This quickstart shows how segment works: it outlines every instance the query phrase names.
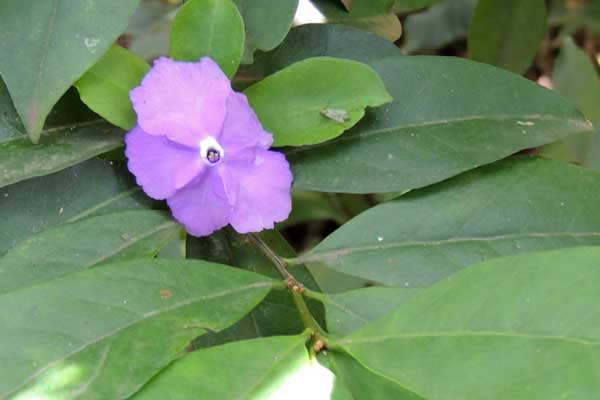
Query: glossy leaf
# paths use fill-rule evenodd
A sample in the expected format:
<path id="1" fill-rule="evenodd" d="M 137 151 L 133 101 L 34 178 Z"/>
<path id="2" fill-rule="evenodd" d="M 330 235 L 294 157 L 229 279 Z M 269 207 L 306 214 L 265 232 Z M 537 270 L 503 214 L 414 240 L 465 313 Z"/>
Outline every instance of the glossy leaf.
<path id="1" fill-rule="evenodd" d="M 171 35 L 170 54 L 174 59 L 188 61 L 197 61 L 204 56 L 208 56 L 214 59 L 229 77 L 233 76 L 239 65 L 242 57 L 244 45 L 244 22 L 235 4 L 230 0 L 189 0 L 180 8 L 174 21 Z"/>
<path id="2" fill-rule="evenodd" d="M 325 262 L 330 268 L 387 285 L 410 287 L 426 286 L 467 266 L 488 259 L 515 253 L 575 246 L 600 244 L 600 214 L 596 212 L 600 183 L 600 174 L 575 166 L 542 159 L 516 158 L 473 171 L 438 185 L 412 192 L 397 199 L 370 209 L 341 227 L 305 256 L 300 258 L 301 262 L 316 261 Z"/>
<path id="3" fill-rule="evenodd" d="M 54 105 L 73 83 L 89 68 L 95 63 L 125 29 L 128 20 L 140 0 L 125 0 L 102 2 L 96 0 L 84 2 L 52 0 L 40 2 L 35 0 L 4 0 L 0 6 L 0 24 L 3 28 L 0 34 L 0 54 L 10 54 L 10 56 L 0 58 L 0 72 L 10 92 L 16 108 L 32 141 L 38 143 L 46 117 Z M 25 27 L 30 27 L 30 33 L 25 36 L 22 32 Z"/>
<path id="4" fill-rule="evenodd" d="M 405 53 L 413 53 L 418 51 L 436 49 L 440 48 L 467 36 L 477 0 L 444 0 L 423 12 L 408 16 L 403 24 L 405 40 L 401 48 Z"/>
<path id="5" fill-rule="evenodd" d="M 150 68 L 143 58 L 128 50 L 116 45 L 111 47 L 107 53 L 75 83 L 83 102 L 98 114 L 113 124 L 127 130 L 132 128 L 136 124 L 137 118 L 129 97 L 130 90 L 139 85 L 143 77 Z"/>
<path id="6" fill-rule="evenodd" d="M 142 389 L 133 399 L 137 400 L 166 399 L 189 399 L 193 398 L 217 400 L 283 398 L 274 396 L 280 386 L 285 383 L 287 378 L 310 363 L 306 346 L 309 335 L 305 333 L 297 336 L 278 336 L 237 342 L 200 350 L 192 353 L 174 363 Z"/>
<path id="7" fill-rule="evenodd" d="M 590 305 L 600 302 L 600 270 L 598 264 L 600 249 L 583 247 L 542 253 L 529 253 L 497 259 L 472 267 L 424 291 L 389 316 L 371 323 L 335 344 L 348 352 L 369 370 L 408 390 L 428 399 L 487 398 L 503 398 L 536 400 L 555 398 L 558 393 L 572 399 L 591 399 L 600 391 L 600 384 L 596 374 L 600 340 L 600 313 L 590 312 Z"/>
<path id="8" fill-rule="evenodd" d="M 529 67 L 546 32 L 546 6 L 544 0 L 480 0 L 477 5 L 469 33 L 469 51 L 472 59 L 498 66 L 519 74 L 524 73 Z"/>
<path id="9" fill-rule="evenodd" d="M 292 25 L 293 19 L 298 6 L 298 0 L 280 0 L 276 1 L 268 0 L 234 0 L 244 20 L 245 32 L 245 38 L 244 53 L 242 62 L 248 64 L 253 62 L 253 54 L 255 50 L 269 51 L 276 47 L 285 37 Z"/>
<path id="10" fill-rule="evenodd" d="M 370 321 L 388 314 L 405 302 L 415 296 L 420 291 L 416 289 L 394 288 L 388 287 L 370 287 L 337 294 L 325 294 L 317 293 L 313 295 L 324 304 L 326 315 L 328 332 L 337 335 L 344 336 L 361 327 Z"/>
<path id="11" fill-rule="evenodd" d="M 0 319 L 3 329 L 0 347 L 2 356 L 12 361 L 1 365 L 0 398 L 16 394 L 24 397 L 85 398 L 126 398 L 171 361 L 182 354 L 189 341 L 208 330 L 220 330 L 230 325 L 249 311 L 269 292 L 273 283 L 269 278 L 219 265 L 196 261 L 138 260 L 124 263 L 111 264 L 70 275 L 64 278 L 33 286 L 0 296 Z"/>
<path id="12" fill-rule="evenodd" d="M 141 191 L 122 163 L 93 159 L 62 171 L 46 176 L 25 181 L 0 189 L 0 220 L 2 224 L 0 231 L 0 255 L 24 239 L 61 224 L 78 220 L 86 217 L 149 206 L 151 202 Z"/>
<path id="13" fill-rule="evenodd" d="M 0 260 L 0 294 L 47 281 L 103 263 L 143 256 L 154 256 L 166 243 L 177 235 L 181 228 L 167 214 L 155 211 L 144 210 L 116 213 L 94 217 L 54 228 L 33 236 L 22 242 L 16 247 L 8 251 Z"/>
<path id="14" fill-rule="evenodd" d="M 542 145 L 573 134 L 592 131 L 591 125 L 573 106 L 556 94 L 516 75 L 490 66 L 456 58 L 417 56 L 405 57 L 400 56 L 381 59 L 371 64 L 383 79 L 394 100 L 391 104 L 369 111 L 365 118 L 345 135 L 325 143 L 290 150 L 286 153 L 294 173 L 294 186 L 298 189 L 334 192 L 364 193 L 405 191 L 435 183 L 462 172 L 506 157 L 521 150 Z"/>
<path id="15" fill-rule="evenodd" d="M 318 57 L 298 62 L 270 76 L 246 89 L 245 93 L 266 129 L 274 134 L 274 146 L 301 145 L 319 143 L 341 135 L 344 131 L 357 123 L 364 116 L 366 106 L 376 107 L 392 100 L 380 79 L 372 69 L 361 63 L 353 61 L 326 57 Z M 342 120 L 332 118 L 328 111 L 339 110 L 345 113 Z"/>
<path id="16" fill-rule="evenodd" d="M 330 24 L 339 24 L 353 27 L 373 32 L 393 42 L 399 39 L 402 34 L 402 27 L 398 17 L 391 10 L 392 1 L 388 0 L 353 0 L 350 12 L 346 11 L 340 4 L 335 4 L 335 1 L 323 0 L 310 0 L 312 7 L 318 10 L 315 20 L 302 21 L 303 23 L 326 22 Z"/>

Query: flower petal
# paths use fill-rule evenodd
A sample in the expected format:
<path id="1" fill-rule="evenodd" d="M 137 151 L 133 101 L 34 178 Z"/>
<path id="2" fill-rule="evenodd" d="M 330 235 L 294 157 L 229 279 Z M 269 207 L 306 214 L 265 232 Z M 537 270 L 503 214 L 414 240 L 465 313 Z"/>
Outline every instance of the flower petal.
<path id="1" fill-rule="evenodd" d="M 199 155 L 198 151 L 171 141 L 163 136 L 152 136 L 143 131 L 140 127 L 137 126 L 125 136 L 126 148 L 125 153 L 128 159 L 128 168 L 136 177 L 137 182 L 150 197 L 161 200 L 172 196 L 176 191 L 190 182 L 206 168 Z"/>
<path id="2" fill-rule="evenodd" d="M 241 233 L 254 232 L 273 228 L 275 222 L 283 221 L 288 217 L 291 210 L 291 184 L 293 179 L 288 163 L 283 154 L 273 151 L 257 150 L 254 162 L 234 161 L 227 163 L 228 170 L 238 186 L 236 200 L 230 215 L 230 222 L 237 232 Z"/>
<path id="3" fill-rule="evenodd" d="M 138 123 L 144 131 L 151 135 L 163 135 L 176 142 L 192 147 L 197 147 L 199 141 L 207 136 L 218 137 L 222 127 L 226 112 L 226 101 L 232 91 L 230 82 L 220 68 L 212 59 L 205 57 L 196 63 L 174 61 L 164 57 L 156 60 L 153 67 L 143 80 L 140 86 L 132 90 L 129 94 L 138 117 Z"/>
<path id="4" fill-rule="evenodd" d="M 206 173 L 185 187 L 178 191 L 171 197 L 167 201 L 174 217 L 180 222 L 185 225 L 187 232 L 195 236 L 205 236 L 227 225 L 229 220 L 230 207 L 224 192 L 223 184 L 219 175 L 215 168 L 208 168 Z"/>
<path id="5" fill-rule="evenodd" d="M 227 98 L 227 113 L 223 127 L 220 143 L 225 148 L 229 155 L 234 156 L 240 150 L 250 147 L 259 147 L 266 150 L 272 145 L 273 139 L 272 134 L 264 130 L 256 114 L 249 104 L 247 98 L 244 94 L 234 92 Z"/>

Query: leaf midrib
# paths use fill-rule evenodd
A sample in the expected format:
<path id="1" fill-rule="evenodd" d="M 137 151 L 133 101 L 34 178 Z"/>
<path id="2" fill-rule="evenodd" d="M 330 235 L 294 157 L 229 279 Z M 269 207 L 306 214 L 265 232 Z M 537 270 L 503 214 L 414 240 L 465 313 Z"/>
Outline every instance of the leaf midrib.
<path id="1" fill-rule="evenodd" d="M 107 121 L 102 119 L 94 119 L 94 120 L 57 126 L 43 130 L 40 137 L 49 135 L 51 133 L 64 130 L 65 131 L 67 130 L 72 131 L 84 127 L 95 125 L 109 125 Z M 28 136 L 24 133 L 20 132 L 22 133 L 19 135 L 9 137 L 0 141 L 0 145 L 11 142 L 21 140 L 27 140 Z"/>
<path id="2" fill-rule="evenodd" d="M 58 10 L 58 5 L 60 0 L 54 0 L 51 13 L 48 24 L 48 26 L 44 40 L 41 47 L 42 56 L 38 65 L 35 83 L 33 101 L 29 104 L 34 108 L 26 110 L 28 111 L 27 119 L 29 123 L 27 124 L 29 128 L 33 128 L 36 123 L 40 110 L 40 104 L 39 100 L 40 96 L 40 88 L 44 72 L 44 68 L 49 52 L 51 39 L 55 32 L 55 23 Z M 40 137 L 34 132 L 33 134 L 38 138 Z"/>
<path id="3" fill-rule="evenodd" d="M 150 318 L 162 315 L 163 313 L 179 309 L 200 301 L 208 300 L 255 288 L 271 287 L 274 285 L 269 281 L 262 281 L 247 285 L 225 290 L 208 295 L 198 297 L 175 303 L 165 308 L 140 314 L 138 318 L 133 320 L 94 339 L 86 342 L 77 348 L 66 354 L 49 362 L 44 366 L 40 368 L 23 380 L 21 384 L 0 395 L 0 400 L 4 400 L 10 395 L 24 388 L 31 381 L 46 371 L 74 355 L 77 354 L 109 337 L 113 336 L 126 329 Z M 216 331 L 219 329 L 206 325 L 205 329 Z"/>
<path id="4" fill-rule="evenodd" d="M 132 237 L 131 239 L 125 242 L 120 246 L 118 246 L 111 251 L 107 253 L 92 260 L 85 265 L 83 269 L 86 269 L 103 262 L 107 260 L 132 246 L 137 244 L 145 239 L 154 235 L 164 230 L 166 230 L 172 227 L 177 227 L 178 225 L 174 220 L 169 221 L 154 227 L 152 229 L 148 230 L 137 236 Z"/>
<path id="5" fill-rule="evenodd" d="M 322 260 L 330 261 L 356 253 L 379 250 L 395 249 L 414 246 L 429 246 L 433 247 L 451 244 L 457 244 L 473 242 L 490 242 L 510 239 L 529 238 L 549 238 L 570 237 L 574 238 L 583 237 L 600 237 L 600 232 L 528 232 L 526 233 L 519 233 L 490 236 L 472 237 L 456 237 L 438 240 L 422 241 L 411 241 L 382 244 L 367 245 L 351 247 L 343 247 L 332 250 L 318 251 L 318 248 L 312 253 L 296 258 L 297 263 L 303 263 Z"/>
<path id="6" fill-rule="evenodd" d="M 349 338 L 339 340 L 331 343 L 330 346 L 343 348 L 347 345 L 358 344 L 372 344 L 394 339 L 403 340 L 430 338 L 454 337 L 458 338 L 465 337 L 493 337 L 532 340 L 540 340 L 564 342 L 581 346 L 593 347 L 600 346 L 600 341 L 573 337 L 554 335 L 547 335 L 531 333 L 504 331 L 440 331 L 438 332 L 419 332 L 404 334 L 395 334 Z"/>
<path id="7" fill-rule="evenodd" d="M 571 124 L 578 126 L 584 131 L 593 131 L 593 127 L 589 121 L 572 118 L 563 118 L 551 115 L 532 114 L 530 115 L 523 115 L 513 116 L 507 115 L 485 116 L 468 116 L 456 118 L 443 119 L 425 122 L 391 126 L 386 128 L 373 130 L 362 132 L 352 135 L 344 135 L 333 140 L 306 147 L 298 147 L 286 152 L 286 156 L 314 149 L 322 146 L 333 145 L 339 142 L 359 139 L 376 135 L 393 133 L 405 129 L 419 128 L 431 126 L 460 123 L 474 121 L 494 121 L 498 122 L 511 121 L 532 121 L 530 120 L 540 121 L 561 122 Z"/>
<path id="8" fill-rule="evenodd" d="M 73 273 L 80 272 L 95 266 L 110 259 L 110 258 L 131 247 L 138 244 L 145 239 L 170 228 L 179 225 L 174 221 L 168 221 L 131 238 L 131 239 L 114 248 L 106 253 L 92 260 L 81 266 L 81 269 L 74 271 L 68 271 L 62 274 L 54 276 L 48 280 L 23 287 L 4 291 L 0 290 L 0 296 L 22 289 L 25 289 L 34 285 L 43 284 L 55 279 L 59 279 Z"/>

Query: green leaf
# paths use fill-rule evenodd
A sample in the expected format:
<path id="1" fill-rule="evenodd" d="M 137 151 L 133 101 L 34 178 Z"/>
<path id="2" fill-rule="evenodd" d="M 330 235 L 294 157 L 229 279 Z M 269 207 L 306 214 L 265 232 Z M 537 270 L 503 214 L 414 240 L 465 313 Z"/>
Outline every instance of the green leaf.
<path id="1" fill-rule="evenodd" d="M 371 283 L 367 280 L 350 275 L 341 273 L 328 267 L 323 263 L 315 262 L 311 262 L 306 264 L 322 291 L 328 293 L 340 293 L 366 287 Z"/>
<path id="2" fill-rule="evenodd" d="M 56 102 L 79 77 L 97 61 L 123 31 L 139 0 L 113 0 L 108 3 L 95 0 L 85 2 L 77 1 L 64 3 L 59 0 L 40 1 L 32 0 L 4 0 L 0 6 L 0 24 L 3 28 L 0 34 L 0 54 L 11 55 L 0 58 L 0 72 L 10 92 L 16 108 L 32 141 L 36 143 L 40 140 L 44 120 Z"/>
<path id="3" fill-rule="evenodd" d="M 129 97 L 130 90 L 139 85 L 143 77 L 150 68 L 143 58 L 130 51 L 114 44 L 106 54 L 75 83 L 83 102 L 98 114 L 113 124 L 127 130 L 132 128 L 136 123 L 137 118 Z"/>
<path id="4" fill-rule="evenodd" d="M 381 58 L 401 54 L 399 49 L 392 43 L 372 33 L 353 28 L 340 25 L 320 24 L 311 24 L 293 28 L 281 45 L 271 52 L 257 55 L 254 65 L 244 67 L 242 72 L 250 81 L 257 81 L 282 69 L 294 63 L 312 57 L 325 56 L 350 59 L 364 63 L 368 63 Z"/>
<path id="5" fill-rule="evenodd" d="M 0 397 L 74 399 L 104 398 L 108 399 L 127 398 L 170 362 L 182 354 L 190 340 L 208 330 L 220 330 L 230 325 L 252 309 L 269 291 L 274 283 L 270 279 L 251 273 L 219 265 L 196 261 L 142 260 L 111 264 L 70 275 L 64 278 L 33 286 L 0 296 L 0 321 L 2 328 L 0 353 L 11 362 L 0 364 Z"/>
<path id="6" fill-rule="evenodd" d="M 553 82 L 555 90 L 568 99 L 592 121 L 596 128 L 595 132 L 578 135 L 563 139 L 559 142 L 551 144 L 542 149 L 541 153 L 547 157 L 573 162 L 596 169 L 600 169 L 600 138 L 598 129 L 600 125 L 600 84 L 594 63 L 587 54 L 576 45 L 572 39 L 568 37 L 563 41 L 563 45 L 554 65 Z"/>
<path id="7" fill-rule="evenodd" d="M 234 0 L 243 18 L 245 27 L 245 47 L 242 62 L 248 64 L 253 63 L 253 54 L 256 49 L 267 51 L 274 49 L 284 39 L 291 27 L 296 10 L 298 6 L 298 0 L 280 0 L 276 1 L 268 0 Z"/>
<path id="8" fill-rule="evenodd" d="M 364 115 L 366 106 L 376 107 L 392 100 L 380 79 L 372 69 L 361 63 L 353 61 L 326 57 L 320 57 L 300 61 L 268 77 L 245 90 L 251 104 L 257 113 L 265 128 L 274 133 L 274 146 L 301 145 L 319 143 L 341 135 L 344 131 L 357 123 Z M 332 109 L 341 110 L 346 113 L 342 121 L 330 117 L 327 111 Z"/>
<path id="9" fill-rule="evenodd" d="M 98 120 L 82 123 L 74 123 L 44 130 L 38 144 L 34 146 L 26 137 L 16 137 L 9 140 L 0 142 L 0 187 L 34 177 L 43 176 L 66 168 L 79 163 L 95 156 L 123 146 L 123 132 L 119 129 L 115 128 L 103 121 Z"/>
<path id="10" fill-rule="evenodd" d="M 307 57 L 332 56 L 358 60 L 370 64 L 380 73 L 395 100 L 391 105 L 368 111 L 365 118 L 347 134 L 329 143 L 288 151 L 288 159 L 293 166 L 296 188 L 327 191 L 362 192 L 402 192 L 439 181 L 471 168 L 503 158 L 515 152 L 579 132 L 592 132 L 591 127 L 577 111 L 559 96 L 529 81 L 498 69 L 460 59 L 440 57 L 386 57 L 398 53 L 397 48 L 372 34 L 349 28 L 327 25 L 312 25 L 293 29 L 279 48 L 273 52 L 256 58 L 256 68 L 248 73 L 261 77 Z M 519 122 L 523 123 L 534 122 L 534 126 L 521 126 Z M 530 121 L 527 116 L 535 116 L 539 121 Z M 514 119 L 503 120 L 511 114 Z M 520 101 L 513 101 L 516 95 Z"/>
<path id="11" fill-rule="evenodd" d="M 494 65 L 522 75 L 529 68 L 535 56 L 539 46 L 546 33 L 546 9 L 545 0 L 480 0 L 477 5 L 469 33 L 469 51 L 472 59 Z"/>
<path id="12" fill-rule="evenodd" d="M 381 317 L 388 314 L 405 302 L 419 293 L 419 289 L 394 288 L 386 287 L 368 287 L 338 294 L 326 294 L 316 293 L 312 294 L 313 297 L 320 300 L 325 306 L 328 332 L 337 335 L 344 336 L 361 327 L 370 321 Z"/>
<path id="13" fill-rule="evenodd" d="M 414 287 L 426 286 L 453 273 L 466 266 L 488 259 L 519 252 L 551 249 L 582 245 L 600 245 L 600 214 L 596 212 L 600 185 L 600 173 L 554 161 L 540 159 L 516 158 L 479 169 L 440 184 L 412 192 L 397 199 L 370 209 L 338 229 L 298 262 L 321 261 L 337 271 L 372 280 L 381 284 Z"/>
<path id="14" fill-rule="evenodd" d="M 180 8 L 174 21 L 171 36 L 170 53 L 173 58 L 186 61 L 197 61 L 204 56 L 208 56 L 215 60 L 230 78 L 234 75 L 240 63 L 244 47 L 244 22 L 235 4 L 230 0 L 189 0 Z"/>
<path id="15" fill-rule="evenodd" d="M 155 211 L 143 210 L 117 213 L 94 217 L 56 227 L 29 238 L 7 252 L 0 260 L 0 294 L 47 281 L 103 263 L 143 256 L 153 256 L 180 231 L 180 227 L 167 214 Z"/>
<path id="16" fill-rule="evenodd" d="M 330 24 L 339 24 L 353 27 L 373 32 L 393 42 L 399 39 L 402 34 L 402 28 L 399 19 L 391 10 L 392 1 L 388 0 L 365 0 L 361 1 L 353 0 L 351 10 L 351 12 L 347 12 L 341 5 L 329 0 L 309 0 L 313 7 L 317 9 L 320 14 L 319 19 L 306 21 L 303 23 L 318 22 L 326 22 Z"/>
<path id="17" fill-rule="evenodd" d="M 236 342 L 194 352 L 175 362 L 143 388 L 133 399 L 137 400 L 166 399 L 192 399 L 192 398 L 217 400 L 244 399 L 264 399 L 271 398 L 290 375 L 309 364 L 310 362 L 305 344 L 309 337 L 308 333 L 296 336 L 279 336 Z"/>
<path id="18" fill-rule="evenodd" d="M 2 224 L 0 231 L 0 254 L 28 237 L 63 223 L 79 220 L 90 216 L 143 207 L 152 204 L 151 200 L 144 196 L 123 163 L 93 159 L 68 169 L 46 176 L 25 181 L 0 189 L 0 220 Z"/>
<path id="19" fill-rule="evenodd" d="M 80 101 L 70 93 L 64 96 L 55 109 L 50 115 L 39 144 L 33 145 L 27 138 L 25 131 L 15 110 L 7 90 L 0 79 L 0 187 L 34 177 L 41 176 L 57 171 L 79 163 L 102 153 L 122 146 L 122 131 L 113 127 L 82 109 Z"/>
<path id="20" fill-rule="evenodd" d="M 600 248 L 583 247 L 540 253 L 529 253 L 497 259 L 471 267 L 423 292 L 390 315 L 369 324 L 333 345 L 346 351 L 372 372 L 427 399 L 466 399 L 501 398 L 537 400 L 565 397 L 586 400 L 600 392 L 600 382 L 597 376 L 600 342 L 600 313 L 590 311 L 590 305 L 600 302 Z"/>
<path id="21" fill-rule="evenodd" d="M 563 41 L 560 53 L 556 60 L 553 73 L 553 82 L 555 90 L 565 97 L 573 102 L 592 122 L 596 123 L 600 122 L 600 84 L 594 64 L 587 53 L 578 47 L 572 38 L 568 37 Z"/>
<path id="22" fill-rule="evenodd" d="M 351 357 L 342 352 L 332 351 L 328 351 L 327 354 L 320 353 L 320 360 L 335 373 L 337 379 L 335 381 L 336 388 L 340 386 L 348 388 L 355 400 L 368 399 L 419 400 L 424 400 L 423 398 L 387 379 L 380 375 L 371 372 Z"/>
<path id="23" fill-rule="evenodd" d="M 14 138 L 19 138 L 25 135 L 25 130 L 20 119 L 14 107 L 7 89 L 2 79 L 0 79 L 0 144 Z"/>
<path id="24" fill-rule="evenodd" d="M 262 241 L 280 256 L 292 257 L 296 254 L 277 230 L 264 231 L 256 234 L 239 234 L 229 227 L 207 237 L 201 238 L 187 237 L 187 258 L 194 258 L 231 265 L 277 279 L 281 279 L 275 268 L 271 259 L 266 255 L 260 243 Z M 262 303 L 248 315 L 230 328 L 215 335 L 211 334 L 206 335 L 195 343 L 200 347 L 205 347 L 236 340 L 247 339 L 265 336 L 295 334 L 302 332 L 304 328 L 297 310 L 288 291 L 274 291 L 268 295 Z M 302 267 L 291 267 L 290 272 L 310 289 L 317 289 L 316 283 L 306 268 Z M 312 303 L 310 308 L 319 316 L 323 315 L 322 309 L 319 304 Z"/>
<path id="25" fill-rule="evenodd" d="M 418 51 L 436 49 L 440 48 L 467 36 L 477 0 L 445 0 L 423 12 L 408 16 L 403 24 L 405 40 L 401 48 L 405 53 L 413 53 Z"/>
<path id="26" fill-rule="evenodd" d="M 573 134 L 592 131 L 591 125 L 573 106 L 556 94 L 532 82 L 508 72 L 483 64 L 457 58 L 417 56 L 398 56 L 381 59 L 371 64 L 383 79 L 394 100 L 391 104 L 369 111 L 366 117 L 348 133 L 327 143 L 288 150 L 286 154 L 294 174 L 294 185 L 296 189 L 336 192 L 361 193 L 405 191 L 435 183 L 462 172 L 506 157 L 521 150 L 539 146 Z"/>
<path id="27" fill-rule="evenodd" d="M 433 5 L 442 1 L 443 0 L 395 0 L 393 6 L 394 12 L 399 13 L 406 13 Z"/>
<path id="28" fill-rule="evenodd" d="M 144 0 L 141 7 L 138 7 L 131 18 L 127 29 L 124 34 L 127 40 L 128 48 L 135 53 L 140 55 L 146 60 L 151 60 L 168 54 L 170 37 L 171 30 L 176 11 L 183 2 L 182 0 L 172 0 L 164 1 Z"/>

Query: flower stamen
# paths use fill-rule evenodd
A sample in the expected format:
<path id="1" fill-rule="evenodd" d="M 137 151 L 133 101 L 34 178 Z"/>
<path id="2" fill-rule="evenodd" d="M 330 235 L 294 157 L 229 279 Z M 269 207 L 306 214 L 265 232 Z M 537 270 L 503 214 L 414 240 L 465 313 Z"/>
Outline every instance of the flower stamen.
<path id="1" fill-rule="evenodd" d="M 208 150 L 206 159 L 212 164 L 219 162 L 221 157 L 219 151 L 215 149 L 212 148 Z"/>
<path id="2" fill-rule="evenodd" d="M 215 165 L 221 162 L 223 158 L 224 154 L 224 150 L 216 140 L 212 137 L 208 137 L 199 142 L 200 148 L 200 155 L 204 162 L 209 165 Z"/>

